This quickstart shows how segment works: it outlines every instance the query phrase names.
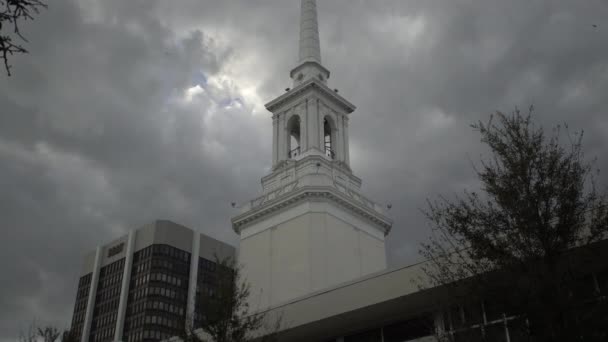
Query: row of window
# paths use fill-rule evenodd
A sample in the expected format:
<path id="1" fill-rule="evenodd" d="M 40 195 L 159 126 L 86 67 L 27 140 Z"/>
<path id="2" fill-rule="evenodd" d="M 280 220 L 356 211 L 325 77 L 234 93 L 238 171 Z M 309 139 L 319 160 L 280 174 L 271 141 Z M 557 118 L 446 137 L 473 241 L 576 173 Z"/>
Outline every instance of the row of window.
<path id="1" fill-rule="evenodd" d="M 174 247 L 168 245 L 161 244 L 157 245 L 153 245 L 153 255 L 168 256 L 172 258 L 181 260 L 188 263 L 190 260 L 190 254 L 184 251 Z"/>
<path id="2" fill-rule="evenodd" d="M 187 287 L 187 281 L 183 281 L 186 279 L 168 274 L 162 273 L 153 273 L 151 274 L 150 275 L 150 281 L 155 281 L 167 283 L 174 286 L 179 287 Z"/>
<path id="3" fill-rule="evenodd" d="M 143 339 L 143 328 L 150 329 L 150 325 L 158 326 L 160 331 L 173 336 L 182 331 L 184 326 L 185 308 L 189 275 L 189 264 L 190 254 L 166 245 L 154 245 L 139 252 L 134 263 L 128 309 L 128 314 L 124 335 L 126 340 L 139 341 Z M 145 337 L 149 339 L 153 337 Z"/>
<path id="4" fill-rule="evenodd" d="M 77 315 L 86 311 L 87 301 L 88 303 L 88 299 L 89 298 L 85 297 L 81 299 L 79 299 L 75 302 L 74 315 Z"/>
<path id="5" fill-rule="evenodd" d="M 180 260 L 184 262 L 189 263 L 190 259 L 190 253 L 184 251 L 174 247 L 168 245 L 162 244 L 155 244 L 145 248 L 134 253 L 134 262 L 141 260 L 139 259 L 144 259 L 149 258 L 153 256 L 166 256 L 175 259 Z"/>
<path id="6" fill-rule="evenodd" d="M 141 328 L 141 320 L 145 313 L 145 307 L 147 303 L 147 287 L 149 282 L 154 245 L 153 245 L 134 253 L 131 277 L 131 284 L 129 294 L 127 309 L 127 314 L 124 332 L 124 336 L 134 336 L 133 334 L 136 329 Z"/>
<path id="7" fill-rule="evenodd" d="M 433 325 L 433 321 L 429 315 L 398 322 L 396 323 L 344 337 L 344 342 L 399 342 L 408 341 L 427 336 L 433 335 L 434 331 Z"/>
<path id="8" fill-rule="evenodd" d="M 213 297 L 216 293 L 217 286 L 212 285 L 208 284 L 199 284 L 198 286 L 197 284 L 196 294 L 197 298 L 201 298 L 199 297 L 202 296 Z"/>
<path id="9" fill-rule="evenodd" d="M 101 303 L 95 305 L 94 314 L 94 318 L 99 315 L 103 315 L 107 314 L 111 312 L 117 311 L 119 303 L 119 298 L 115 298 L 115 299 Z"/>
<path id="10" fill-rule="evenodd" d="M 90 283 L 88 284 L 86 284 L 79 286 L 76 297 L 76 301 L 84 299 L 88 297 L 89 287 L 90 289 Z"/>
<path id="11" fill-rule="evenodd" d="M 80 298 L 76 300 L 75 305 L 74 312 L 83 311 L 87 308 L 86 307 L 88 300 L 88 296 L 86 297 Z M 86 292 L 88 295 L 88 288 Z"/>
<path id="12" fill-rule="evenodd" d="M 130 299 L 134 301 L 150 296 L 160 296 L 179 301 L 185 301 L 187 296 L 185 291 L 174 290 L 174 289 L 163 287 L 158 287 L 152 286 L 135 291 Z"/>
<path id="13" fill-rule="evenodd" d="M 103 277 L 109 274 L 119 273 L 123 271 L 124 263 L 125 259 L 123 258 L 121 259 L 101 268 L 100 273 L 100 277 Z"/>
<path id="14" fill-rule="evenodd" d="M 145 339 L 157 340 L 155 341 L 168 339 L 171 337 L 175 336 L 173 333 L 160 330 L 141 330 L 128 335 L 127 340 L 129 342 L 137 342 L 142 341 Z"/>
<path id="15" fill-rule="evenodd" d="M 217 267 L 217 264 L 214 262 L 204 258 L 200 257 L 198 266 L 199 268 L 199 273 L 201 269 L 206 270 L 211 272 L 215 272 Z"/>
<path id="16" fill-rule="evenodd" d="M 168 303 L 161 301 L 149 301 L 145 302 L 145 309 L 155 310 L 159 310 L 178 315 L 183 317 L 184 315 L 184 306 L 182 305 L 177 305 Z"/>
<path id="17" fill-rule="evenodd" d="M 102 288 L 104 289 L 98 291 L 97 293 L 96 302 L 101 301 L 106 301 L 120 296 L 121 288 L 121 284 L 115 284 L 117 285 L 107 288 Z"/>
<path id="18" fill-rule="evenodd" d="M 153 269 L 157 270 L 158 269 L 165 270 L 176 274 L 185 275 L 189 274 L 189 264 L 182 262 L 163 259 L 153 258 L 151 259 L 145 259 L 138 263 L 133 265 L 133 274 L 140 274 Z"/>
<path id="19" fill-rule="evenodd" d="M 140 323 L 146 324 L 150 324 L 159 325 L 168 328 L 175 329 L 179 329 L 183 328 L 184 319 L 179 318 L 175 318 L 163 316 L 158 316 L 154 315 L 152 316 L 146 316 Z"/>
<path id="20" fill-rule="evenodd" d="M 528 322 L 522 317 L 505 318 L 501 321 L 489 324 L 472 327 L 449 332 L 445 334 L 449 341 L 456 342 L 470 342 L 493 341 L 503 341 L 518 342 L 529 341 L 528 330 Z"/>
<path id="21" fill-rule="evenodd" d="M 90 337 L 93 341 L 111 341 L 113 337 L 117 316 L 120 297 L 120 291 L 125 259 L 123 258 L 100 269 L 100 275 L 95 303 L 91 328 Z"/>
<path id="22" fill-rule="evenodd" d="M 143 326 L 156 325 L 168 329 L 172 329 L 176 334 L 183 331 L 185 321 L 182 317 L 178 317 L 166 315 L 148 315 L 140 314 L 127 321 L 124 328 L 130 331 L 135 331 L 139 329 Z"/>
<path id="23" fill-rule="evenodd" d="M 103 287 L 108 287 L 119 283 L 122 281 L 123 271 L 121 270 L 118 272 L 107 275 L 109 276 L 102 277 L 100 273 L 100 279 L 98 287 L 100 286 Z"/>
<path id="24" fill-rule="evenodd" d="M 82 331 L 85 318 L 86 314 L 86 308 L 88 300 L 88 296 L 90 288 L 92 277 L 92 273 L 82 276 L 79 280 L 78 288 L 75 302 L 72 322 L 71 326 L 71 330 L 79 340 L 81 337 Z"/>
<path id="25" fill-rule="evenodd" d="M 109 328 L 107 328 L 96 333 L 90 335 L 90 337 L 89 341 L 92 342 L 109 342 L 113 340 L 114 333 L 113 329 L 112 329 L 108 327 Z"/>

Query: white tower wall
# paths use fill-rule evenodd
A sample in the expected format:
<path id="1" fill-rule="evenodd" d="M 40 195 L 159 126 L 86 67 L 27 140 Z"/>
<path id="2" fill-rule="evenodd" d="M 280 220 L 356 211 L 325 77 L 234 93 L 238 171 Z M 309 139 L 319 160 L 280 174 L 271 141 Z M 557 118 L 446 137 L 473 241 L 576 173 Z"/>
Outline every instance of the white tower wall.
<path id="1" fill-rule="evenodd" d="M 387 268 L 383 234 L 377 234 L 376 228 L 357 219 L 333 203 L 315 200 L 303 202 L 296 206 L 285 210 L 281 215 L 280 223 L 262 222 L 257 226 L 253 226 L 242 231 L 239 255 L 245 278 L 251 283 L 253 305 L 262 308 L 285 302 L 298 297 Z"/>

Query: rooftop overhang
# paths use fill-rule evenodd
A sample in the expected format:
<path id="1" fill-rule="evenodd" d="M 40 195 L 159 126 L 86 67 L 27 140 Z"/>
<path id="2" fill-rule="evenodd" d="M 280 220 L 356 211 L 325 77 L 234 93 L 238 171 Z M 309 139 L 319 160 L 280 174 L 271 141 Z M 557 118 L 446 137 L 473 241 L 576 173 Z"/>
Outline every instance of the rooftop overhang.
<path id="1" fill-rule="evenodd" d="M 290 192 L 273 200 L 268 201 L 237 216 L 232 219 L 233 230 L 238 234 L 245 228 L 263 219 L 268 215 L 286 208 L 294 206 L 302 202 L 313 199 L 319 200 L 320 199 L 334 202 L 343 208 L 355 214 L 359 217 L 371 223 L 380 229 L 385 236 L 390 232 L 393 222 L 390 218 L 384 215 L 373 208 L 367 207 L 365 204 L 347 196 L 335 188 L 330 186 L 306 186 Z"/>
<path id="2" fill-rule="evenodd" d="M 280 341 L 298 342 L 303 341 L 321 341 L 366 330 L 417 317 L 437 314 L 448 305 L 469 297 L 473 288 L 478 294 L 480 289 L 475 286 L 474 278 L 467 278 L 445 285 L 435 286 L 424 270 L 433 267 L 431 260 L 420 263 L 384 271 L 316 292 L 264 310 L 271 317 L 282 317 L 285 323 L 280 332 Z M 578 277 L 604 271 L 608 264 L 608 239 L 574 248 L 564 252 L 558 264 L 568 265 L 569 269 L 560 272 L 575 271 L 574 277 Z M 491 278 L 496 276 L 498 281 L 503 281 L 506 276 L 499 271 L 488 274 Z"/>
<path id="3" fill-rule="evenodd" d="M 332 90 L 324 84 L 315 79 L 311 79 L 294 88 L 281 96 L 265 105 L 266 109 L 271 112 L 275 113 L 277 109 L 292 100 L 299 97 L 304 93 L 308 91 L 315 90 L 339 107 L 343 108 L 345 112 L 349 114 L 353 112 L 356 108 L 354 105 L 341 96 L 335 91 Z"/>
<path id="4" fill-rule="evenodd" d="M 351 334 L 359 331 L 378 327 L 422 316 L 433 316 L 439 304 L 447 300 L 449 293 L 446 287 L 433 287 L 425 276 L 423 269 L 425 262 L 403 267 L 387 270 L 311 294 L 265 310 L 269 318 L 281 317 L 283 323 L 279 336 L 281 341 L 297 342 L 302 341 L 321 341 Z"/>

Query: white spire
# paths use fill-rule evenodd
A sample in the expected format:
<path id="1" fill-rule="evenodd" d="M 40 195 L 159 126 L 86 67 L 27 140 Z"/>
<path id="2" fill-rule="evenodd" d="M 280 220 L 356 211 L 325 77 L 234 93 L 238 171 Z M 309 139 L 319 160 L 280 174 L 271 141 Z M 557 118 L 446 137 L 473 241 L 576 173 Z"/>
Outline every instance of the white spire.
<path id="1" fill-rule="evenodd" d="M 319 36 L 317 13 L 316 0 L 301 0 L 301 22 L 300 31 L 299 54 L 299 64 L 309 61 L 321 64 L 321 58 Z"/>
<path id="2" fill-rule="evenodd" d="M 299 57 L 298 66 L 291 71 L 290 75 L 294 81 L 294 87 L 299 85 L 313 78 L 325 84 L 331 73 L 321 64 L 321 58 L 317 11 L 316 0 L 301 0 L 301 19 L 300 28 Z"/>

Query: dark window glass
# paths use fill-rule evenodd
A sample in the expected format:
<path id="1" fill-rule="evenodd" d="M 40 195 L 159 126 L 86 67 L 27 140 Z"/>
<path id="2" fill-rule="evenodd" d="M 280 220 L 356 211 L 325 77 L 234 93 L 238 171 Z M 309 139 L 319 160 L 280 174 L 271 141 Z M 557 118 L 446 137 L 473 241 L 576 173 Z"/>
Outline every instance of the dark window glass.
<path id="1" fill-rule="evenodd" d="M 452 325 L 452 329 L 458 329 L 464 327 L 463 314 L 462 309 L 460 305 L 452 305 L 449 310 L 449 314 Z"/>
<path id="2" fill-rule="evenodd" d="M 481 329 L 477 328 L 473 328 L 475 329 L 467 329 L 454 332 L 453 336 L 454 340 L 454 342 L 481 342 L 482 338 Z"/>
<path id="3" fill-rule="evenodd" d="M 433 334 L 433 321 L 429 318 L 417 318 L 389 325 L 383 328 L 384 340 L 386 342 L 398 342 L 407 341 L 418 338 L 431 335 Z"/>
<path id="4" fill-rule="evenodd" d="M 576 279 L 572 281 L 571 292 L 573 298 L 579 300 L 584 300 L 593 298 L 596 294 L 595 283 L 592 275 L 587 275 Z"/>
<path id="5" fill-rule="evenodd" d="M 125 260 L 124 258 L 101 268 L 99 278 L 91 328 L 91 337 L 98 341 L 111 341 L 113 338 L 113 332 L 115 327 L 121 286 Z"/>
<path id="6" fill-rule="evenodd" d="M 178 287 L 170 283 L 167 279 L 178 279 L 186 285 L 189 278 L 189 267 L 182 257 L 184 252 L 168 245 L 153 245 L 145 249 L 138 251 L 134 254 L 134 264 L 132 268 L 130 294 L 128 307 L 134 307 L 136 311 L 130 311 L 128 316 L 137 315 L 133 325 L 125 328 L 123 339 L 133 336 L 134 341 L 158 341 L 161 337 L 168 337 L 177 335 L 182 332 L 185 324 L 185 312 L 170 311 L 171 305 L 186 305 L 187 287 Z M 167 293 L 182 293 L 183 298 L 177 300 L 170 298 Z M 148 337 L 144 337 L 142 330 L 147 331 Z"/>
<path id="7" fill-rule="evenodd" d="M 79 279 L 78 288 L 74 308 L 71 329 L 76 336 L 79 341 L 81 339 L 82 331 L 85 317 L 91 282 L 92 276 L 92 272 Z"/>
<path id="8" fill-rule="evenodd" d="M 360 333 L 345 337 L 344 341 L 347 342 L 382 342 L 381 331 L 380 329 L 375 329 L 373 330 L 372 330 Z"/>
<path id="9" fill-rule="evenodd" d="M 507 323 L 510 341 L 511 342 L 531 342 L 532 340 L 530 335 L 528 326 L 524 318 L 517 318 L 512 320 Z"/>
<path id="10" fill-rule="evenodd" d="M 506 342 L 506 330 L 504 324 L 505 323 L 494 323 L 496 324 L 492 324 L 485 327 L 485 331 L 486 337 L 488 341 L 497 342 Z"/>
<path id="11" fill-rule="evenodd" d="M 470 325 L 479 324 L 483 322 L 482 311 L 482 307 L 481 303 L 477 302 L 471 302 L 463 305 L 463 313 L 465 324 Z"/>
<path id="12" fill-rule="evenodd" d="M 607 270 L 603 270 L 603 271 L 598 273 L 596 276 L 599 287 L 600 293 L 604 296 L 608 296 L 608 268 Z"/>

